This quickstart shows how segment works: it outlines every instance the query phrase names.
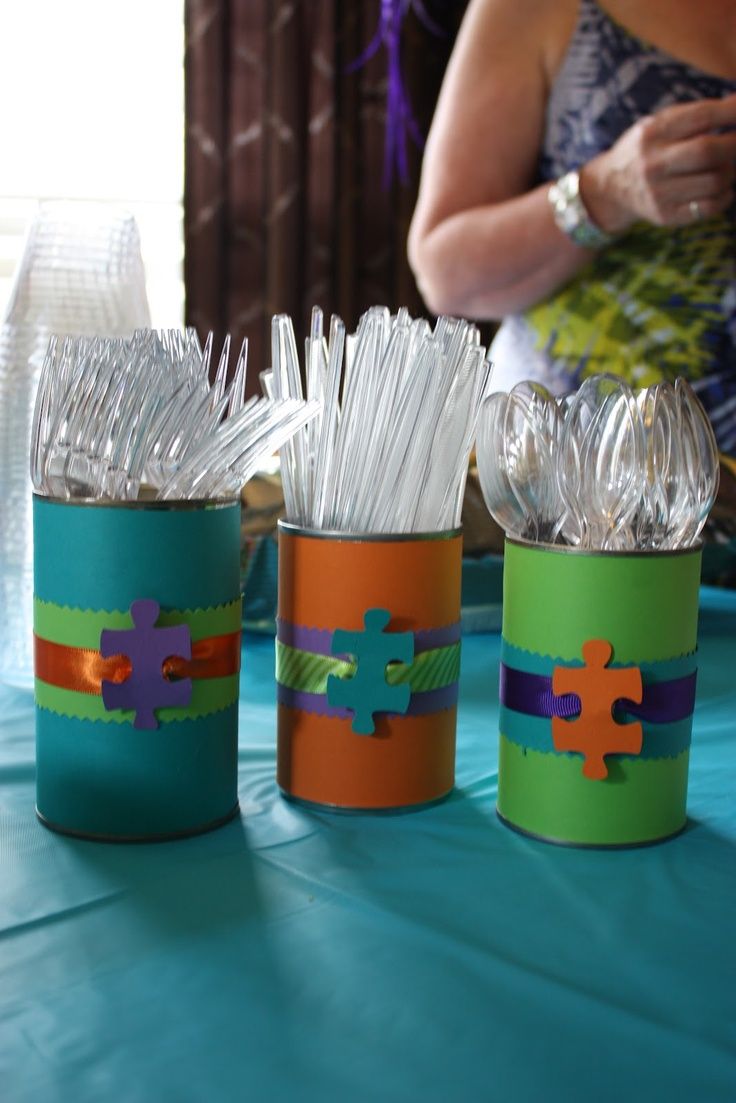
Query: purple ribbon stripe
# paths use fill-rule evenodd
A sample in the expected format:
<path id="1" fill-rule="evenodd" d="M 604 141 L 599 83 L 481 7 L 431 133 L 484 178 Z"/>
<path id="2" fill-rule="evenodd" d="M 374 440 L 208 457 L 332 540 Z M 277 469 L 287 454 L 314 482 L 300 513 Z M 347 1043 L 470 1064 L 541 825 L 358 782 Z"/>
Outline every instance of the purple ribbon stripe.
<path id="1" fill-rule="evenodd" d="M 459 691 L 458 682 L 436 689 L 412 693 L 406 712 L 401 714 L 385 712 L 379 714 L 390 716 L 418 716 L 427 715 L 457 706 Z M 277 683 L 277 699 L 279 704 L 292 708 L 331 717 L 350 718 L 354 715 L 352 710 L 329 705 L 325 694 L 318 694 L 295 690 Z"/>
<path id="2" fill-rule="evenodd" d="M 332 653 L 333 630 L 307 627 L 277 618 L 277 638 L 280 643 L 300 650 L 327 657 L 348 658 L 344 655 Z M 414 650 L 415 656 L 425 651 L 457 644 L 461 638 L 461 622 L 457 621 L 451 624 L 431 629 L 414 631 Z"/>
<path id="3" fill-rule="evenodd" d="M 568 720 L 581 712 L 581 703 L 578 695 L 570 693 L 555 695 L 552 690 L 552 677 L 521 671 L 500 663 L 499 697 L 501 704 L 514 711 L 541 718 L 561 717 Z M 694 710 L 696 686 L 696 671 L 683 677 L 666 681 L 644 684 L 641 705 L 624 698 L 615 703 L 616 709 L 645 723 L 666 724 L 684 720 L 691 716 Z"/>

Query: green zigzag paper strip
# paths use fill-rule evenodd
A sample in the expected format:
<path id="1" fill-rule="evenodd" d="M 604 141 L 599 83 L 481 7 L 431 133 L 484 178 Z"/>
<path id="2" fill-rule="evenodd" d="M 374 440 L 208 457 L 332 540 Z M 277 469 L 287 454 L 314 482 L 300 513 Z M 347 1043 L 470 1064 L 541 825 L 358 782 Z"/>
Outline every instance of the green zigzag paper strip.
<path id="1" fill-rule="evenodd" d="M 356 663 L 302 651 L 281 643 L 276 640 L 276 681 L 291 690 L 324 695 L 327 691 L 327 680 L 331 673 L 341 678 L 350 677 L 356 670 Z M 416 656 L 411 664 L 389 664 L 386 673 L 386 680 L 389 685 L 409 684 L 412 692 L 421 692 L 440 688 L 452 684 L 458 680 L 460 672 L 460 643 L 423 652 Z"/>
<path id="2" fill-rule="evenodd" d="M 582 668 L 584 664 L 580 656 L 575 661 L 544 655 L 515 646 L 502 638 L 500 661 L 512 668 L 527 672 L 551 677 L 555 667 L 562 665 L 569 668 Z M 651 683 L 663 682 L 685 677 L 697 671 L 698 651 L 694 651 L 675 658 L 637 663 L 646 682 Z M 608 664 L 609 668 L 633 665 L 629 663 L 617 662 L 615 654 L 613 660 Z"/>
<path id="3" fill-rule="evenodd" d="M 83 693 L 54 686 L 35 679 L 36 706 L 63 716 L 72 718 L 122 724 L 131 724 L 135 717 L 135 710 L 106 710 L 101 696 Z M 204 679 L 192 679 L 192 690 L 191 703 L 185 708 L 164 707 L 156 710 L 156 715 L 161 725 L 179 720 L 196 719 L 216 713 L 237 702 L 239 694 L 239 675 L 231 675 L 223 677 Z"/>
<path id="4" fill-rule="evenodd" d="M 34 598 L 34 630 L 36 635 L 62 645 L 98 650 L 100 643 L 100 634 L 103 628 L 114 629 L 132 628 L 133 624 L 129 611 L 115 610 L 86 610 L 59 605 Z M 161 627 L 185 623 L 189 625 L 193 641 L 239 631 L 241 626 L 242 600 L 238 598 L 230 603 L 211 608 L 190 610 L 161 610 L 157 623 Z"/>

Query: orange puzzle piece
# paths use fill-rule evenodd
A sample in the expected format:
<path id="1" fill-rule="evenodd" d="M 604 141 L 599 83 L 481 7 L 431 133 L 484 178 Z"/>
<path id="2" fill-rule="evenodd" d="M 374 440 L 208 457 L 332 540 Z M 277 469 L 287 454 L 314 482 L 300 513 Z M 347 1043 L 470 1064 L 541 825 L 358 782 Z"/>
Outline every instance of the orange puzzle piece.
<path id="1" fill-rule="evenodd" d="M 555 749 L 560 752 L 572 751 L 584 754 L 583 774 L 590 779 L 604 779 L 609 775 L 603 756 L 613 753 L 640 754 L 642 746 L 642 725 L 638 722 L 618 724 L 612 716 L 614 702 L 622 698 L 641 704 L 642 696 L 642 679 L 639 667 L 610 670 L 606 668 L 614 650 L 607 640 L 593 639 L 585 642 L 581 648 L 585 666 L 578 668 L 555 667 L 553 671 L 552 688 L 554 695 L 574 693 L 581 699 L 581 713 L 575 720 L 566 720 L 556 716 L 552 716 L 552 736 Z"/>

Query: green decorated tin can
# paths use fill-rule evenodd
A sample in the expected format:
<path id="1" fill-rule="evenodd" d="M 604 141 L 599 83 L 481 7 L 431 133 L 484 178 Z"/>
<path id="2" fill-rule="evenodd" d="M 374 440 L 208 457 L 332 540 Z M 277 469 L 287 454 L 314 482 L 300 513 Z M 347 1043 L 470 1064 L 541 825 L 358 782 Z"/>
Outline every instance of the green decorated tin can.
<path id="1" fill-rule="evenodd" d="M 103 503 L 34 498 L 34 629 L 36 722 L 37 814 L 48 827 L 70 834 L 96 839 L 137 841 L 163 839 L 203 832 L 230 819 L 237 811 L 237 753 L 241 607 L 239 563 L 240 511 L 239 502 L 163 502 Z"/>
<path id="2" fill-rule="evenodd" d="M 675 835 L 685 826 L 689 755 L 695 694 L 697 626 L 701 555 L 700 547 L 669 552 L 607 553 L 507 540 L 505 553 L 502 643 L 499 692 L 500 722 L 498 814 L 507 825 L 547 841 L 570 845 L 616 847 L 652 843 Z"/>

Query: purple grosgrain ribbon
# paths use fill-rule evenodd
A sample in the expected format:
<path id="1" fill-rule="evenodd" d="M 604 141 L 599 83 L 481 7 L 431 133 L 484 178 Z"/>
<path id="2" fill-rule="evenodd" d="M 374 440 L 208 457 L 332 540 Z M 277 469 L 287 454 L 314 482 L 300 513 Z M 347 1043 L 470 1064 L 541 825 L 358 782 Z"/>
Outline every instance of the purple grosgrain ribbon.
<path id="1" fill-rule="evenodd" d="M 514 711 L 542 718 L 560 717 L 570 719 L 580 713 L 581 705 L 579 697 L 571 693 L 555 695 L 552 690 L 552 680 L 550 676 L 526 672 L 508 666 L 502 662 L 500 666 L 499 697 L 501 704 Z M 686 676 L 666 681 L 644 683 L 643 688 L 643 698 L 640 705 L 623 698 L 616 702 L 616 709 L 645 723 L 666 724 L 686 719 L 694 712 L 696 685 L 696 671 Z"/>

